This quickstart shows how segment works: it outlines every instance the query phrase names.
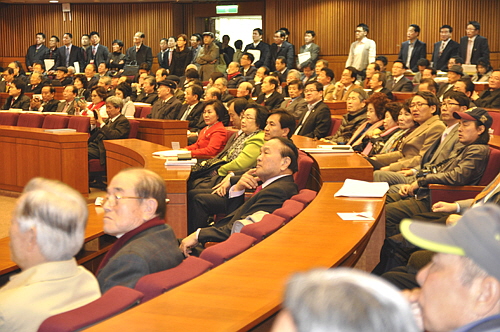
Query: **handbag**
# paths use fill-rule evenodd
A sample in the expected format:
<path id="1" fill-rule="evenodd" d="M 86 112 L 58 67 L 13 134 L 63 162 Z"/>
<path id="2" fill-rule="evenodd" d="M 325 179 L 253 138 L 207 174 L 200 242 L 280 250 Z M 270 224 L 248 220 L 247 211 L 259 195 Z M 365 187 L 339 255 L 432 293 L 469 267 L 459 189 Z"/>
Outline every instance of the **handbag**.
<path id="1" fill-rule="evenodd" d="M 136 60 L 132 61 L 128 64 L 125 65 L 123 71 L 122 75 L 127 76 L 133 76 L 137 75 L 139 68 L 136 61 L 134 61 Z"/>
<path id="2" fill-rule="evenodd" d="M 217 171 L 220 167 L 227 163 L 227 161 L 221 159 L 215 158 L 205 160 L 198 162 L 194 165 L 192 167 L 191 171 L 190 180 L 192 180 L 205 177 L 212 176 L 212 173 Z"/>

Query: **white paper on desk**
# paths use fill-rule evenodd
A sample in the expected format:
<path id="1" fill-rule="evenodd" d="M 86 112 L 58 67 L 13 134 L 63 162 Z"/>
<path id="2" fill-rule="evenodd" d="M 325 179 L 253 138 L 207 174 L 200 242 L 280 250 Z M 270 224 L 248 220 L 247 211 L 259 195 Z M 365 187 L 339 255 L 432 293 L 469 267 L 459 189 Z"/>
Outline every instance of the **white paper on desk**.
<path id="1" fill-rule="evenodd" d="M 308 50 L 307 52 L 299 53 L 298 56 L 298 60 L 299 64 L 301 64 L 305 62 L 311 58 L 311 54 Z"/>
<path id="2" fill-rule="evenodd" d="M 362 212 L 354 213 L 356 212 L 350 213 L 340 213 L 339 211 L 338 215 L 342 220 L 353 221 L 374 221 L 374 219 L 371 213 L 369 212 Z"/>
<path id="3" fill-rule="evenodd" d="M 179 153 L 180 154 L 181 154 L 189 152 L 190 151 L 182 150 L 167 150 L 163 151 L 158 151 L 153 153 L 154 156 L 165 157 L 177 157 Z"/>
<path id="4" fill-rule="evenodd" d="M 254 63 L 260 60 L 261 55 L 261 51 L 259 50 L 253 49 L 249 49 L 245 52 L 247 52 L 253 55 L 254 56 L 254 60 L 253 63 Z"/>
<path id="5" fill-rule="evenodd" d="M 379 198 L 383 197 L 389 188 L 388 183 L 384 182 L 369 182 L 357 180 L 350 179 L 346 179 L 341 189 L 336 193 L 335 193 L 334 197 L 342 197 L 340 196 L 349 197 L 368 197 Z"/>
<path id="6" fill-rule="evenodd" d="M 168 166 L 185 166 L 188 168 L 197 163 L 197 159 L 195 158 L 193 158 L 189 160 L 176 160 L 168 159 L 165 161 L 165 165 Z"/>
<path id="7" fill-rule="evenodd" d="M 333 145 L 322 145 L 324 146 L 319 146 L 316 148 L 302 148 L 301 150 L 305 152 L 313 154 L 318 153 L 351 153 L 355 151 L 349 146 L 343 146 L 346 148 L 335 148 L 339 146 Z"/>

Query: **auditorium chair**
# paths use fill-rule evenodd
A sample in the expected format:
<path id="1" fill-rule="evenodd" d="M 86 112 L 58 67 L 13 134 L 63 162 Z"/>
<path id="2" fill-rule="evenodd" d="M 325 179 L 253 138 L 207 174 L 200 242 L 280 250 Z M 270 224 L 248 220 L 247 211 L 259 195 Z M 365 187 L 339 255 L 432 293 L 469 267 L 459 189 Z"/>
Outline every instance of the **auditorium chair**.
<path id="1" fill-rule="evenodd" d="M 76 129 L 77 132 L 88 133 L 89 133 L 90 123 L 90 117 L 82 116 L 70 116 L 69 119 L 68 125 L 67 127 L 72 129 Z"/>
<path id="2" fill-rule="evenodd" d="M 40 114 L 32 113 L 21 113 L 18 119 L 17 126 L 23 127 L 40 128 L 41 128 L 44 120 L 44 115 Z"/>
<path id="3" fill-rule="evenodd" d="M 59 129 L 68 128 L 68 125 L 69 119 L 67 116 L 59 115 L 54 115 L 50 114 L 45 116 L 45 118 L 43 122 L 42 128 L 47 129 Z"/>
<path id="4" fill-rule="evenodd" d="M 110 289 L 98 299 L 83 306 L 66 312 L 55 315 L 46 319 L 39 328 L 37 332 L 67 332 L 80 330 L 91 326 L 127 310 L 140 302 L 144 295 L 139 291 L 122 286 L 115 286 Z"/>
<path id="5" fill-rule="evenodd" d="M 9 112 L 0 112 L 0 125 L 12 126 L 16 126 L 18 121 L 19 115 L 19 113 Z"/>
<path id="6" fill-rule="evenodd" d="M 311 173 L 311 169 L 314 163 L 314 159 L 305 152 L 300 150 L 299 149 L 298 160 L 298 171 L 293 175 L 294 181 L 297 185 L 299 190 L 305 189 L 308 182 L 309 176 Z"/>
<path id="7" fill-rule="evenodd" d="M 140 118 L 146 118 L 151 112 L 152 106 L 143 106 L 142 109 L 141 113 Z"/>
<path id="8" fill-rule="evenodd" d="M 138 131 L 139 127 L 139 121 L 133 119 L 129 119 L 130 126 L 130 130 L 128 138 L 137 138 Z"/>
<path id="9" fill-rule="evenodd" d="M 340 119 L 336 116 L 331 116 L 332 123 L 331 124 L 330 130 L 327 136 L 332 136 L 337 132 L 341 125 L 342 121 L 342 119 Z"/>
<path id="10" fill-rule="evenodd" d="M 194 256 L 190 256 L 174 268 L 140 277 L 134 289 L 144 294 L 144 298 L 142 299 L 142 303 L 146 302 L 153 298 L 162 294 L 169 290 L 178 286 L 204 273 L 212 268 L 213 264 L 203 259 Z"/>
<path id="11" fill-rule="evenodd" d="M 317 192 L 312 190 L 307 189 L 304 189 L 300 190 L 299 194 L 292 196 L 291 199 L 302 203 L 307 207 L 309 204 L 309 203 L 313 201 L 317 194 Z"/>
<path id="12" fill-rule="evenodd" d="M 260 222 L 255 223 L 244 226 L 241 230 L 241 233 L 252 237 L 256 239 L 256 244 L 269 236 L 280 228 L 284 225 L 286 221 L 283 217 L 272 214 L 266 214 Z"/>
<path id="13" fill-rule="evenodd" d="M 142 106 L 139 106 L 135 105 L 135 109 L 134 118 L 140 118 L 142 110 Z"/>
<path id="14" fill-rule="evenodd" d="M 283 217 L 285 219 L 285 223 L 287 223 L 300 213 L 305 207 L 306 206 L 302 203 L 298 201 L 289 199 L 290 200 L 285 201 L 282 207 L 278 209 L 277 209 L 272 213 L 275 215 Z"/>
<path id="15" fill-rule="evenodd" d="M 258 240 L 250 236 L 245 234 L 239 233 L 233 233 L 228 239 L 223 242 L 218 243 L 209 247 L 202 251 L 200 258 L 210 262 L 216 267 L 220 265 L 226 261 L 234 257 L 243 252 L 252 246 Z"/>

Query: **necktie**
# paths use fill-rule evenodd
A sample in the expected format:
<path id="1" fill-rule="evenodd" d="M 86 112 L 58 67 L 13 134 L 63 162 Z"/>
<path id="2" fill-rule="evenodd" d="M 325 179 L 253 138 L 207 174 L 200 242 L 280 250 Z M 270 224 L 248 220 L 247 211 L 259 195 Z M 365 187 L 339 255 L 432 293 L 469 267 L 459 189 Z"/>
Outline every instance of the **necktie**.
<path id="1" fill-rule="evenodd" d="M 92 53 L 94 57 L 96 53 L 96 48 L 94 45 L 93 48 Z"/>
<path id="2" fill-rule="evenodd" d="M 172 57 L 172 53 L 173 53 L 171 49 L 169 52 L 169 67 L 171 65 Z"/>
<path id="3" fill-rule="evenodd" d="M 182 120 L 186 120 L 190 113 L 192 109 L 192 105 L 189 105 L 186 111 L 183 115 L 181 119 Z"/>
<path id="4" fill-rule="evenodd" d="M 466 64 L 471 64 L 471 58 L 473 47 L 473 40 L 469 39 L 467 49 Z"/>
<path id="5" fill-rule="evenodd" d="M 287 104 L 286 107 L 287 107 L 292 103 L 292 99 L 290 99 Z"/>
<path id="6" fill-rule="evenodd" d="M 65 113 L 67 113 L 67 111 L 69 107 L 69 103 L 67 101 L 64 107 L 62 112 Z"/>
<path id="7" fill-rule="evenodd" d="M 305 115 L 300 124 L 297 128 L 294 134 L 297 135 L 299 135 L 299 133 L 303 125 L 306 121 L 311 112 L 311 110 L 308 105 L 308 109 Z"/>
<path id="8" fill-rule="evenodd" d="M 445 42 L 443 41 L 441 41 L 440 49 L 439 52 L 439 56 L 441 56 L 444 50 L 445 46 Z"/>
<path id="9" fill-rule="evenodd" d="M 70 50 L 70 47 L 67 47 L 66 52 L 66 67 L 69 67 Z"/>
<path id="10" fill-rule="evenodd" d="M 263 189 L 262 186 L 263 185 L 259 185 L 255 190 L 251 197 L 255 196 L 255 195 Z"/>

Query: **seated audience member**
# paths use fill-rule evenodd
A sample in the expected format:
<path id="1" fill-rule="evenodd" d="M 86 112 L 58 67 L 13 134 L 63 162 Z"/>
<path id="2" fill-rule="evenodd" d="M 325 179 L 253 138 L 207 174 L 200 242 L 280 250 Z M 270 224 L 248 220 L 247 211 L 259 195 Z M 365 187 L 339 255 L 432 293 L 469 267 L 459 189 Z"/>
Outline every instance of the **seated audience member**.
<path id="1" fill-rule="evenodd" d="M 334 75 L 333 71 L 329 68 L 322 68 L 319 73 L 319 74 L 316 79 L 317 81 L 323 85 L 323 101 L 331 101 L 335 100 L 334 94 L 335 90 L 335 86 L 333 83 L 334 79 Z"/>
<path id="2" fill-rule="evenodd" d="M 196 82 L 200 82 L 197 84 L 202 86 L 200 79 L 199 81 L 200 77 L 196 66 L 197 65 L 191 64 L 186 67 L 186 70 L 184 76 L 180 78 L 180 85 L 185 89 L 186 87 L 191 85 Z"/>
<path id="3" fill-rule="evenodd" d="M 226 103 L 230 100 L 234 99 L 234 96 L 231 95 L 228 90 L 228 82 L 226 78 L 222 77 L 218 78 L 214 81 L 213 87 L 218 88 L 221 92 L 221 96 L 220 100 L 224 103 Z"/>
<path id="4" fill-rule="evenodd" d="M 396 102 L 388 102 L 385 106 L 385 115 L 383 122 L 384 131 L 371 137 L 369 142 L 362 152 L 362 155 L 367 156 L 371 156 L 380 153 L 394 151 L 397 147 L 408 128 L 399 125 L 399 115 L 403 106 L 403 104 Z M 408 115 L 411 120 L 411 123 L 414 124 L 411 114 Z"/>
<path id="5" fill-rule="evenodd" d="M 435 95 L 436 95 L 439 88 L 438 84 L 432 79 L 430 78 L 423 78 L 418 86 L 418 91 L 427 91 L 432 93 Z"/>
<path id="6" fill-rule="evenodd" d="M 405 73 L 408 68 L 407 67 L 402 60 L 397 60 L 393 63 L 392 70 L 392 77 L 389 78 L 386 87 L 393 92 L 413 92 L 413 87 L 412 83 L 409 79 L 404 76 Z"/>
<path id="7" fill-rule="evenodd" d="M 26 92 L 36 94 L 40 94 L 43 86 L 42 79 L 43 78 L 41 74 L 36 72 L 33 72 L 30 76 L 30 84 L 28 84 Z"/>
<path id="8" fill-rule="evenodd" d="M 245 81 L 249 81 L 254 79 L 255 75 L 256 75 L 257 69 L 253 64 L 254 58 L 253 54 L 246 52 L 242 54 L 242 55 L 239 62 L 240 62 L 240 67 L 241 65 L 240 71 L 243 76 Z"/>
<path id="9" fill-rule="evenodd" d="M 357 84 L 355 84 L 356 79 L 358 74 L 357 70 L 353 67 L 348 67 L 343 70 L 340 81 L 335 84 L 335 90 L 333 94 L 335 100 L 340 101 L 346 101 L 351 91 L 357 88 L 362 88 Z M 319 77 L 319 73 L 317 71 L 317 77 Z"/>
<path id="10" fill-rule="evenodd" d="M 415 84 L 419 84 L 422 78 L 423 78 L 423 74 L 424 70 L 430 66 L 430 62 L 426 58 L 422 58 L 417 61 L 418 72 L 416 72 L 413 78 L 412 83 Z"/>
<path id="11" fill-rule="evenodd" d="M 270 72 L 269 68 L 265 67 L 267 66 L 263 66 L 258 68 L 256 74 L 254 78 L 251 82 L 253 84 L 254 88 L 253 95 L 254 97 L 258 97 L 261 93 L 261 89 L 263 81 L 265 77 L 269 76 Z"/>
<path id="12" fill-rule="evenodd" d="M 306 84 L 308 81 L 317 79 L 316 78 L 316 75 L 314 66 L 311 64 L 307 64 L 303 69 L 303 71 L 300 79 L 303 84 Z"/>
<path id="13" fill-rule="evenodd" d="M 385 105 L 390 101 L 385 94 L 378 92 L 380 93 L 375 93 L 364 102 L 367 106 L 366 121 L 361 124 L 356 130 L 351 138 L 347 143 L 347 144 L 352 146 L 355 151 L 363 151 L 368 143 L 370 138 L 381 133 L 383 129 L 383 119 L 385 116 Z"/>
<path id="14" fill-rule="evenodd" d="M 107 63 L 108 68 L 113 71 L 117 71 L 122 70 L 125 64 L 125 54 L 122 53 L 123 45 L 124 47 L 123 41 L 116 39 L 112 41 L 112 49 L 111 47 L 112 52 L 109 53 Z"/>
<path id="15" fill-rule="evenodd" d="M 277 75 L 281 83 L 286 81 L 286 79 L 288 75 L 289 69 L 287 68 L 286 59 L 284 56 L 278 56 L 275 61 L 275 67 Z"/>
<path id="16" fill-rule="evenodd" d="M 107 76 L 103 76 L 99 78 L 99 80 L 97 86 L 102 87 L 104 88 L 107 94 L 107 96 L 111 96 L 114 95 L 114 90 L 111 84 L 111 77 Z"/>
<path id="17" fill-rule="evenodd" d="M 448 83 L 446 84 L 442 84 L 437 93 L 437 97 L 442 101 L 444 96 L 448 91 L 452 91 L 455 83 L 464 76 L 463 72 L 462 67 L 457 65 L 453 65 L 448 71 L 447 75 L 448 79 Z"/>
<path id="18" fill-rule="evenodd" d="M 80 307 L 99 298 L 101 294 L 95 276 L 83 267 L 78 265 L 74 257 L 80 250 L 84 242 L 88 212 L 87 203 L 77 191 L 67 185 L 57 181 L 40 178 L 34 178 L 29 181 L 17 202 L 12 218 L 10 229 L 10 244 L 11 258 L 22 271 L 10 277 L 10 281 L 0 289 L 0 315 L 1 319 L 0 330 L 6 331 L 36 332 L 45 318 Z"/>
<path id="19" fill-rule="evenodd" d="M 288 83 L 288 91 L 290 99 L 282 101 L 281 107 L 294 116 L 296 120 L 300 119 L 302 113 L 301 113 L 304 109 L 304 105 L 307 103 L 303 97 L 303 93 L 304 87 L 301 81 L 297 80 L 294 80 Z"/>
<path id="20" fill-rule="evenodd" d="M 232 62 L 228 65 L 227 72 L 227 88 L 231 88 L 232 89 L 236 88 L 244 81 L 244 77 L 243 76 L 240 72 L 239 70 L 240 68 L 238 63 L 236 62 Z"/>
<path id="21" fill-rule="evenodd" d="M 80 74 L 79 74 L 75 76 L 73 85 L 78 89 L 77 98 L 83 99 L 87 101 L 90 101 L 91 93 L 91 91 L 87 89 L 88 83 L 84 75 Z"/>
<path id="22" fill-rule="evenodd" d="M 371 77 L 369 84 L 371 89 L 371 91 L 367 94 L 370 96 L 374 93 L 384 93 L 390 100 L 394 100 L 394 97 L 391 91 L 388 89 L 386 87 L 387 80 L 386 75 L 384 72 L 375 72 Z"/>
<path id="23" fill-rule="evenodd" d="M 447 331 L 496 331 L 500 323 L 500 275 L 497 262 L 497 258 L 500 253 L 500 247 L 497 239 L 500 217 L 500 212 L 498 207 L 494 205 L 487 205 L 472 209 L 467 213 L 452 227 L 407 220 L 400 227 L 405 238 L 413 244 L 437 253 L 429 264 L 419 271 L 416 279 L 421 287 L 405 293 L 414 309 L 414 314 L 425 330 L 430 332 Z"/>
<path id="24" fill-rule="evenodd" d="M 156 72 L 156 82 L 159 82 L 167 79 L 168 73 L 167 69 L 163 68 L 159 68 Z"/>
<path id="25" fill-rule="evenodd" d="M 30 108 L 32 111 L 49 112 L 57 112 L 57 108 L 59 104 L 59 101 L 54 99 L 55 93 L 56 92 L 54 86 L 47 85 L 42 88 L 41 94 L 42 96 L 42 100 L 34 97 L 30 103 Z"/>
<path id="26" fill-rule="evenodd" d="M 14 80 L 18 79 L 22 81 L 23 83 L 27 84 L 27 77 L 25 72 L 20 62 L 18 61 L 14 61 L 10 63 L 9 62 L 8 68 L 12 68 L 14 71 Z"/>
<path id="27" fill-rule="evenodd" d="M 405 137 L 397 151 L 381 154 L 374 156 L 369 159 L 375 169 L 379 169 L 383 171 L 399 171 L 405 168 L 410 168 L 419 165 L 423 156 L 433 143 L 440 138 L 445 128 L 444 124 L 439 120 L 439 102 L 435 95 L 429 92 L 418 92 L 410 101 L 410 109 L 413 119 L 419 126 Z"/>
<path id="28" fill-rule="evenodd" d="M 107 109 L 106 101 L 108 96 L 106 90 L 102 87 L 96 86 L 91 89 L 91 104 L 88 106 L 85 100 L 79 100 L 77 104 L 75 109 L 76 113 L 81 115 L 94 117 L 97 115 L 100 117 L 105 118 L 108 116 Z M 124 106 L 122 105 L 120 109 Z"/>
<path id="29" fill-rule="evenodd" d="M 366 72 L 365 71 L 366 76 L 364 80 L 363 81 L 363 89 L 367 89 L 371 88 L 370 85 L 370 81 L 373 76 L 373 74 L 381 72 L 380 71 L 380 66 L 376 63 L 374 62 L 367 65 Z"/>
<path id="30" fill-rule="evenodd" d="M 123 99 L 113 96 L 106 99 L 106 105 L 107 119 L 103 121 L 99 112 L 97 112 L 98 118 L 92 117 L 90 119 L 90 133 L 91 135 L 88 141 L 88 159 L 99 159 L 101 164 L 104 165 L 106 160 L 105 148 L 102 140 L 121 139 L 128 138 L 130 130 L 130 125 L 129 121 L 125 116 L 121 114 L 121 109 L 123 106 Z"/>
<path id="31" fill-rule="evenodd" d="M 115 96 L 116 96 L 123 99 L 124 103 L 124 105 L 121 110 L 121 114 L 129 118 L 133 118 L 135 113 L 135 106 L 133 102 L 131 101 L 130 97 L 132 94 L 132 89 L 130 85 L 126 83 L 119 83 L 115 90 Z"/>
<path id="32" fill-rule="evenodd" d="M 323 95 L 322 90 L 323 87 L 321 83 L 317 82 L 310 82 L 305 87 L 304 91 L 306 104 L 302 105 L 301 110 L 302 115 L 298 121 L 297 128 L 294 133 L 298 135 L 319 139 L 324 138 L 329 133 L 331 125 L 331 119 L 329 107 L 321 100 Z"/>
<path id="33" fill-rule="evenodd" d="M 253 86 L 251 83 L 247 82 L 242 82 L 238 87 L 236 97 L 239 98 L 244 98 L 248 101 L 251 98 L 252 94 Z"/>
<path id="34" fill-rule="evenodd" d="M 458 135 L 459 119 L 453 116 L 454 112 L 464 112 L 468 109 L 469 99 L 463 93 L 451 91 L 446 96 L 444 101 L 441 105 L 440 116 L 441 121 L 446 125 L 446 129 L 438 140 L 435 141 L 423 156 L 419 165 L 411 169 L 394 172 L 374 171 L 374 180 L 377 182 L 387 182 L 391 186 L 399 184 L 410 184 L 414 182 L 419 171 L 423 169 L 429 169 L 430 165 L 435 165 L 448 158 L 453 151 L 459 146 L 462 146 L 458 139 Z M 401 186 L 393 186 L 389 192 L 398 192 Z"/>
<path id="35" fill-rule="evenodd" d="M 342 122 L 337 132 L 332 136 L 325 137 L 325 141 L 332 143 L 341 144 L 346 144 L 351 138 L 354 132 L 358 127 L 362 123 L 366 120 L 366 115 L 365 100 L 367 99 L 367 95 L 365 91 L 361 88 L 357 88 L 351 92 L 346 100 L 347 108 L 347 114 L 343 115 Z"/>
<path id="36" fill-rule="evenodd" d="M 156 91 L 155 90 L 157 82 L 153 76 L 146 76 L 148 77 L 144 78 L 142 88 L 142 92 L 135 98 L 135 102 L 146 103 L 152 105 L 158 100 L 158 95 Z"/>
<path id="37" fill-rule="evenodd" d="M 471 78 L 472 82 L 487 82 L 489 81 L 489 77 L 491 76 L 493 72 L 493 68 L 491 66 L 489 62 L 483 59 L 479 59 L 478 64 L 477 62 L 476 67 L 477 73 Z"/>
<path id="38" fill-rule="evenodd" d="M 181 103 L 173 94 L 176 88 L 176 85 L 173 81 L 167 80 L 158 83 L 157 97 L 158 97 L 152 108 L 151 113 L 146 117 L 153 119 L 175 119 L 181 107 Z M 146 86 L 146 80 L 145 83 Z"/>
<path id="39" fill-rule="evenodd" d="M 226 142 L 226 138 L 227 132 L 221 120 L 224 116 L 226 111 L 224 106 L 219 100 L 211 100 L 204 103 L 204 109 L 202 116 L 206 126 L 200 130 L 196 143 L 186 147 L 187 150 L 191 151 L 192 157 L 207 156 L 215 156 L 223 149 Z"/>
<path id="40" fill-rule="evenodd" d="M 7 68 L 3 71 L 2 76 L 3 80 L 0 81 L 0 92 L 9 92 L 10 86 L 14 80 L 14 70 L 11 68 Z"/>
<path id="41" fill-rule="evenodd" d="M 272 110 L 278 108 L 284 100 L 283 95 L 278 92 L 279 84 L 279 80 L 271 76 L 267 76 L 263 81 L 261 87 L 261 92 L 256 101 L 257 104 L 264 106 L 269 110 Z"/>
<path id="42" fill-rule="evenodd" d="M 56 86 L 66 86 L 74 83 L 72 78 L 68 76 L 68 68 L 66 67 L 57 67 L 56 70 L 55 75 L 55 79 L 52 80 L 52 84 Z"/>
<path id="43" fill-rule="evenodd" d="M 201 129 L 205 126 L 202 115 L 204 109 L 204 105 L 201 101 L 203 94 L 203 88 L 197 85 L 193 85 L 185 89 L 185 103 L 181 105 L 181 106 L 176 118 L 178 120 L 184 120 L 189 121 L 188 128 L 193 132 L 197 131 Z"/>
<path id="44" fill-rule="evenodd" d="M 411 307 L 396 288 L 384 280 L 355 269 L 337 268 L 333 269 L 319 269 L 295 274 L 287 283 L 283 308 L 275 319 L 271 332 L 339 331 L 360 332 L 373 331 L 386 331 L 415 332 L 420 331 L 412 314 Z"/>
<path id="45" fill-rule="evenodd" d="M 183 259 L 182 254 L 177 247 L 178 243 L 175 235 L 171 227 L 165 223 L 166 209 L 166 191 L 165 182 L 158 174 L 146 169 L 133 168 L 120 171 L 109 183 L 106 196 L 103 203 L 104 213 L 104 233 L 118 238 L 101 262 L 97 274 L 97 278 L 102 292 L 104 293 L 114 286 L 120 285 L 133 288 L 139 279 L 146 275 L 172 268 L 181 263 Z"/>
<path id="46" fill-rule="evenodd" d="M 228 103 L 228 113 L 232 127 L 240 130 L 241 128 L 241 116 L 243 112 L 246 108 L 248 104 L 248 100 L 244 98 L 235 98 Z M 239 135 L 239 132 L 236 134 L 234 135 Z M 228 143 L 229 145 L 229 140 Z"/>
<path id="47" fill-rule="evenodd" d="M 143 73 L 139 75 L 138 81 L 137 83 L 133 81 L 132 82 L 132 83 L 129 82 L 133 90 L 132 100 L 134 101 L 136 100 L 138 95 L 140 95 L 143 91 L 144 80 L 148 77 L 147 73 Z M 124 80 L 122 79 L 121 81 L 123 82 Z M 130 78 L 127 79 L 130 80 Z"/>
<path id="48" fill-rule="evenodd" d="M 96 64 L 91 63 L 93 64 L 87 64 L 84 71 L 85 76 L 87 80 L 87 89 L 89 90 L 93 87 L 98 84 L 97 68 Z"/>
<path id="49" fill-rule="evenodd" d="M 329 63 L 327 60 L 323 59 L 319 59 L 314 67 L 315 75 L 315 77 L 317 77 L 322 68 L 329 68 Z"/>
<path id="50" fill-rule="evenodd" d="M 213 99 L 221 100 L 222 93 L 220 89 L 215 87 L 207 88 L 204 98 L 205 101 Z"/>
<path id="51" fill-rule="evenodd" d="M 29 110 L 30 106 L 30 98 L 24 94 L 26 88 L 26 84 L 22 81 L 16 79 L 10 84 L 8 92 L 9 96 L 3 106 L 1 110 L 16 109 L 21 109 L 25 111 Z"/>
<path id="52" fill-rule="evenodd" d="M 386 73 L 387 77 L 390 77 L 391 73 L 392 72 L 387 71 L 387 69 L 388 59 L 384 56 L 380 55 L 375 58 L 375 63 L 377 63 L 379 65 L 380 69 L 380 71 Z"/>
<path id="53" fill-rule="evenodd" d="M 243 219 L 259 211 L 271 213 L 282 206 L 284 201 L 297 194 L 298 190 L 292 176 L 298 169 L 298 153 L 297 149 L 291 140 L 280 137 L 274 137 L 264 144 L 258 157 L 256 167 L 246 172 L 234 186 L 230 188 L 228 194 L 230 198 L 228 204 L 240 206 L 218 222 L 214 226 L 202 228 L 192 233 L 181 242 L 180 247 L 185 256 L 198 255 L 204 249 L 200 244 L 208 242 L 222 242 L 230 236 L 232 227 L 236 220 Z M 246 189 L 255 189 L 256 193 L 244 203 L 244 193 Z"/>
<path id="54" fill-rule="evenodd" d="M 300 80 L 301 74 L 298 70 L 294 69 L 290 69 L 288 73 L 286 79 L 286 85 L 283 89 L 283 93 L 285 97 L 289 97 L 288 86 L 290 82 L 296 80 Z"/>
<path id="55" fill-rule="evenodd" d="M 185 96 L 184 91 L 179 84 L 180 84 L 180 79 L 178 76 L 174 75 L 168 75 L 167 78 L 167 80 L 171 80 L 172 81 L 176 84 L 176 88 L 174 93 L 174 97 L 175 97 L 182 103 L 184 103 L 185 99 Z"/>
<path id="56" fill-rule="evenodd" d="M 70 115 L 75 115 L 75 112 L 77 105 L 75 98 L 76 98 L 78 91 L 78 89 L 73 85 L 69 85 L 64 88 L 63 92 L 63 96 L 64 100 L 59 103 L 57 110 L 57 112 L 62 112 L 66 113 Z M 82 101 L 85 102 L 85 100 Z"/>
<path id="57" fill-rule="evenodd" d="M 488 145 L 489 137 L 488 130 L 492 123 L 491 117 L 483 108 L 475 108 L 464 112 L 453 112 L 454 117 L 460 118 L 459 141 L 462 145 L 455 145 L 455 149 L 449 154 L 448 158 L 436 164 L 429 165 L 418 173 L 415 181 L 410 184 L 403 185 L 398 192 L 386 195 L 386 236 L 390 237 L 399 233 L 399 224 L 402 219 L 411 217 L 418 213 L 431 212 L 428 184 L 457 185 L 477 185 L 481 178 L 486 167 L 490 152 Z"/>
<path id="58" fill-rule="evenodd" d="M 485 90 L 478 95 L 476 91 L 471 98 L 474 102 L 476 106 L 480 107 L 491 108 L 500 108 L 500 69 L 495 69 L 489 78 L 488 85 L 489 83 L 489 89 Z"/>
<path id="59" fill-rule="evenodd" d="M 454 87 L 453 89 L 454 91 L 458 91 L 463 93 L 469 98 L 471 98 L 475 90 L 475 88 L 474 84 L 469 77 L 464 77 L 456 82 Z M 471 107 L 475 106 L 475 105 L 471 100 L 471 103 L 469 107 Z"/>

